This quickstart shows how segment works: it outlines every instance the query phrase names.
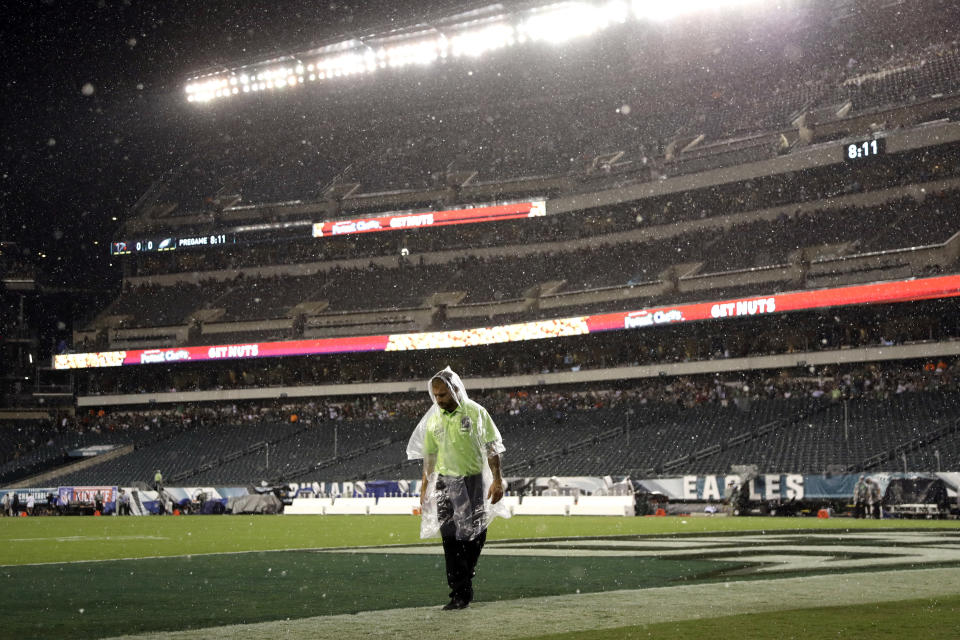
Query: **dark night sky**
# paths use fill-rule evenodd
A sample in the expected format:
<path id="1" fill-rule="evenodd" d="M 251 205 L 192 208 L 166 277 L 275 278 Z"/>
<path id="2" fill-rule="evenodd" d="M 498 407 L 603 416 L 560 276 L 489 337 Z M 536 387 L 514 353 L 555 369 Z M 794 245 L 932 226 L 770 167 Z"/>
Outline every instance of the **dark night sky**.
<path id="1" fill-rule="evenodd" d="M 322 2 L 285 2 L 278 0 L 166 0 L 162 2 L 130 0 L 15 0 L 2 19 L 2 39 L 7 60 L 0 73 L 4 89 L 0 101 L 3 149 L 0 158 L 0 239 L 14 240 L 36 252 L 45 252 L 43 278 L 49 285 L 100 287 L 116 281 L 116 270 L 108 266 L 107 244 L 127 210 L 166 166 L 155 150 L 155 144 L 177 134 L 177 122 L 191 106 L 183 99 L 182 82 L 189 73 L 220 64 L 234 64 L 282 51 L 296 51 L 358 31 L 367 32 L 479 4 L 438 0 L 422 3 L 369 0 Z"/>

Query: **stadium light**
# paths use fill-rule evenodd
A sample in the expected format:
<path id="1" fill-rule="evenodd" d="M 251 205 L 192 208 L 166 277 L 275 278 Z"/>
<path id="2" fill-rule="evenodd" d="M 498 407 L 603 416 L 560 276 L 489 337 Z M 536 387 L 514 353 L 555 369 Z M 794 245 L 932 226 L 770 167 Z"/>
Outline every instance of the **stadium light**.
<path id="1" fill-rule="evenodd" d="M 450 38 L 450 52 L 455 57 L 478 57 L 490 51 L 504 48 L 513 45 L 515 41 L 515 28 L 510 24 L 503 21 L 478 28 L 465 29 Z"/>
<path id="2" fill-rule="evenodd" d="M 526 40 L 559 43 L 573 39 L 591 35 L 610 26 L 616 22 L 625 22 L 629 10 L 624 2 L 616 0 L 605 5 L 594 5 L 578 2 L 549 6 L 540 11 L 532 13 L 519 25 L 518 30 L 522 39 Z"/>
<path id="3" fill-rule="evenodd" d="M 284 89 L 307 83 L 325 82 L 361 74 L 370 74 L 386 69 L 400 69 L 412 66 L 426 66 L 452 58 L 477 58 L 489 52 L 529 42 L 556 44 L 591 36 L 633 18 L 637 20 L 663 21 L 698 11 L 724 9 L 757 3 L 762 0 L 585 0 L 561 2 L 522 10 L 511 14 L 501 13 L 499 4 L 493 7 L 497 12 L 481 19 L 439 22 L 437 27 L 420 27 L 346 40 L 309 51 L 191 78 L 185 86 L 188 103 L 204 103 L 245 93 Z"/>
<path id="4" fill-rule="evenodd" d="M 684 15 L 707 10 L 724 10 L 746 5 L 759 3 L 759 0 L 632 0 L 632 10 L 635 17 L 640 20 L 647 20 L 662 22 Z"/>

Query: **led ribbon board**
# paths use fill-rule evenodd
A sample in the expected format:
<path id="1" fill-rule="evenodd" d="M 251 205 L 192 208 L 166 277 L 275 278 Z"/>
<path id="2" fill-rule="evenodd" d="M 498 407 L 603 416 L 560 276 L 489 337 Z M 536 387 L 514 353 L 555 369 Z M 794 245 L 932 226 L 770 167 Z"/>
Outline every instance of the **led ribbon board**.
<path id="1" fill-rule="evenodd" d="M 451 225 L 487 222 L 543 216 L 545 212 L 545 201 L 540 201 L 454 210 L 400 214 L 369 218 L 335 221 L 318 222 L 313 225 L 312 235 L 317 238 L 351 234 L 433 227 Z"/>
<path id="2" fill-rule="evenodd" d="M 378 351 L 400 351 L 465 347 L 580 335 L 615 330 L 639 329 L 664 325 L 716 319 L 761 316 L 796 311 L 867 304 L 893 303 L 960 296 L 960 275 L 938 277 L 760 296 L 720 301 L 657 307 L 634 311 L 574 317 L 462 330 L 243 344 L 67 354 L 54 356 L 55 369 L 76 369 L 146 364 L 187 362 Z"/>

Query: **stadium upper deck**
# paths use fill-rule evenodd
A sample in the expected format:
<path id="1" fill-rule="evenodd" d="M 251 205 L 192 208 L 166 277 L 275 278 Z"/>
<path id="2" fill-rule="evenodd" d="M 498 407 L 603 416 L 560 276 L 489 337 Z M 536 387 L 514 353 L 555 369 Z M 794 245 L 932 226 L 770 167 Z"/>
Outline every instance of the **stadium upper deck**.
<path id="1" fill-rule="evenodd" d="M 125 237 L 162 233 L 216 234 L 246 225 L 260 243 L 126 257 L 125 292 L 76 341 L 111 349 L 434 329 L 573 313 L 619 310 L 646 304 L 715 298 L 726 292 L 761 293 L 922 275 L 954 270 L 957 254 L 952 217 L 958 172 L 954 123 L 918 124 L 958 113 L 958 47 L 943 26 L 958 10 L 950 2 L 892 4 L 864 13 L 831 11 L 832 3 L 811 3 L 745 26 L 731 22 L 625 26 L 599 40 L 528 53 L 530 57 L 493 56 L 480 71 L 462 61 L 377 79 L 201 107 L 187 114 L 182 125 L 190 153 L 139 202 L 140 217 L 128 222 Z M 339 238 L 289 238 L 314 222 L 385 210 L 449 208 L 521 195 L 549 198 L 545 219 Z M 862 162 L 844 162 L 845 144 L 819 142 L 885 140 L 888 148 Z"/>
<path id="2" fill-rule="evenodd" d="M 595 312 L 718 297 L 734 290 L 746 295 L 952 271 L 957 259 L 954 218 L 960 169 L 953 144 L 879 158 L 869 166 L 833 166 L 588 210 L 521 221 L 473 225 L 453 231 L 441 229 L 342 237 L 132 256 L 143 275 L 129 278 L 124 292 L 92 328 L 95 333 L 111 326 L 111 347 L 161 346 L 174 334 L 178 344 L 285 337 L 364 334 L 484 324 L 494 317 L 516 320 L 577 312 L 586 305 Z M 188 333 L 199 322 L 202 335 Z M 412 254 L 397 258 L 401 246 Z"/>
<path id="3" fill-rule="evenodd" d="M 776 144 L 795 145 L 802 135 L 839 118 L 849 121 L 891 106 L 913 105 L 956 94 L 958 61 L 954 35 L 944 28 L 958 18 L 955 4 L 933 0 L 919 3 L 894 3 L 840 16 L 837 2 L 812 2 L 748 16 L 736 14 L 656 25 L 630 23 L 598 37 L 565 44 L 562 50 L 529 46 L 518 55 L 496 54 L 481 60 L 451 61 L 434 68 L 412 68 L 372 78 L 364 76 L 275 94 L 268 92 L 186 110 L 177 117 L 182 136 L 166 150 L 168 172 L 138 208 L 154 226 L 221 208 L 283 202 L 313 202 L 343 194 L 335 185 L 353 184 L 359 193 L 443 188 L 450 176 L 472 175 L 474 182 L 514 180 L 528 175 L 579 176 L 605 165 L 653 178 L 702 169 L 705 162 L 735 163 L 767 157 L 780 150 Z M 700 158 L 703 150 L 730 139 L 738 141 L 723 160 Z"/>

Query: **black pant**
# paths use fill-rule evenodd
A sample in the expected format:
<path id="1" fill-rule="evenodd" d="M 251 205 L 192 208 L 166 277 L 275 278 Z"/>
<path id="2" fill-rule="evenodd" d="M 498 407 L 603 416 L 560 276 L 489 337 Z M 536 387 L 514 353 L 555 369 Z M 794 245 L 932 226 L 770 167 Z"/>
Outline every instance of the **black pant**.
<path id="1" fill-rule="evenodd" d="M 469 500 L 470 505 L 476 505 L 474 512 L 478 520 L 474 525 L 478 528 L 483 527 L 479 520 L 482 516 L 483 498 L 483 486 L 482 475 L 462 477 L 466 496 L 462 494 L 455 496 L 451 495 L 451 484 L 459 485 L 460 479 L 447 479 L 441 475 L 437 482 L 437 489 L 440 493 L 438 504 L 438 517 L 441 524 L 440 531 L 445 555 L 446 573 L 451 598 L 470 602 L 473 598 L 472 580 L 478 560 L 486 539 L 486 530 L 484 529 L 472 539 L 462 540 L 457 537 L 457 525 L 453 516 L 455 509 L 454 501 L 465 497 Z"/>

